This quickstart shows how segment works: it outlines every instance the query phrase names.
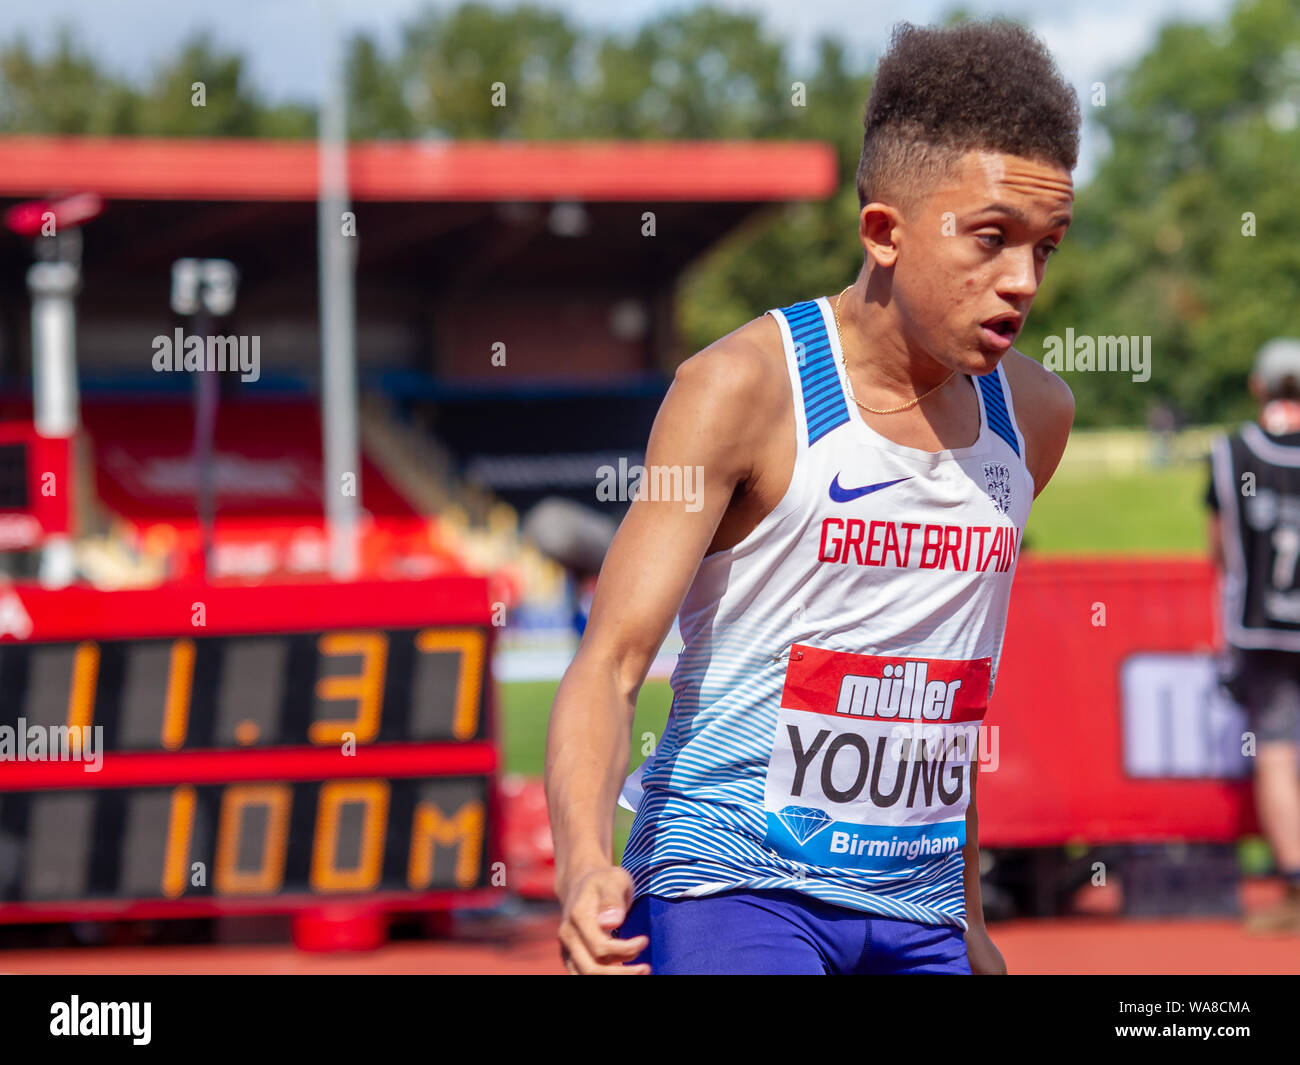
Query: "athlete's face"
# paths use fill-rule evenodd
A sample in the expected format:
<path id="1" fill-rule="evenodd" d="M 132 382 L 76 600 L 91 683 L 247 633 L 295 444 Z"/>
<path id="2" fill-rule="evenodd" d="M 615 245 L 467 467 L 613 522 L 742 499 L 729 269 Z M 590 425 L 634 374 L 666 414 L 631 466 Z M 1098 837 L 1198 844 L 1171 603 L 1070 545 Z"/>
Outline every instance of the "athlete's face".
<path id="1" fill-rule="evenodd" d="M 968 152 L 930 192 L 902 215 L 896 230 L 896 257 L 891 291 L 908 341 L 952 368 L 977 375 L 991 371 L 1019 334 L 1043 277 L 1049 257 L 1062 240 L 1071 221 L 1073 186 L 1069 172 L 1052 164 L 995 152 Z"/>

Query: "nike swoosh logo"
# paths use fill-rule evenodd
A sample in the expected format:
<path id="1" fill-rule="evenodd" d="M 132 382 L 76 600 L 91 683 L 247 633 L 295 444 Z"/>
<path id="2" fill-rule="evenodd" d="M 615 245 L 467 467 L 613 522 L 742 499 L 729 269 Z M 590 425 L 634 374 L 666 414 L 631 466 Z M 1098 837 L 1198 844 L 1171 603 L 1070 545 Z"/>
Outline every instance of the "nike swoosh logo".
<path id="1" fill-rule="evenodd" d="M 899 483 L 912 478 L 906 477 L 851 489 L 847 489 L 840 486 L 837 474 L 829 488 L 829 494 L 832 501 L 840 503 L 851 501 Z"/>

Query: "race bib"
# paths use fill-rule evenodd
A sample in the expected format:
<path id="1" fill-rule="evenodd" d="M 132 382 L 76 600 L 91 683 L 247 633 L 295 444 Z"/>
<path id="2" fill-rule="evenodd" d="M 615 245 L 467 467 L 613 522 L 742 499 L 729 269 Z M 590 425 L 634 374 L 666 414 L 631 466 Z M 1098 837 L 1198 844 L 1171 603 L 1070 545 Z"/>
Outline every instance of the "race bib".
<path id="1" fill-rule="evenodd" d="M 766 844 L 778 853 L 813 865 L 890 871 L 963 848 L 972 763 L 977 757 L 979 728 L 986 708 L 991 658 L 966 661 L 864 655 L 832 651 L 796 644 L 791 650 L 765 786 Z"/>

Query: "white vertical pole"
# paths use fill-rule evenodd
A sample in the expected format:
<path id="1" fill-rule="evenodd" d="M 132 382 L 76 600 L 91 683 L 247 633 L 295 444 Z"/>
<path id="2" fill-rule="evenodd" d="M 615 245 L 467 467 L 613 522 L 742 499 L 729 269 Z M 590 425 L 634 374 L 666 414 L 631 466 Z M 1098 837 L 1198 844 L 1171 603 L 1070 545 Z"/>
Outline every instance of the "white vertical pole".
<path id="1" fill-rule="evenodd" d="M 27 282 L 32 301 L 31 324 L 32 342 L 34 426 L 38 434 L 47 437 L 73 437 L 79 421 L 79 400 L 75 356 L 75 296 L 80 286 L 80 269 L 74 262 L 48 261 L 35 263 L 28 269 Z M 75 578 L 75 553 L 70 535 L 48 537 L 43 546 L 38 579 L 47 587 L 64 587 Z M 59 490 L 69 491 L 72 485 L 64 484 Z"/>
<path id="2" fill-rule="evenodd" d="M 333 578 L 345 580 L 355 577 L 359 568 L 357 525 L 361 484 L 354 332 L 353 237 L 343 235 L 343 215 L 349 208 L 346 135 L 345 58 L 333 1 L 323 4 L 323 33 L 325 45 L 324 87 L 319 124 L 319 172 L 318 223 L 319 287 L 322 357 L 322 433 L 325 513 L 330 544 L 330 567 Z"/>

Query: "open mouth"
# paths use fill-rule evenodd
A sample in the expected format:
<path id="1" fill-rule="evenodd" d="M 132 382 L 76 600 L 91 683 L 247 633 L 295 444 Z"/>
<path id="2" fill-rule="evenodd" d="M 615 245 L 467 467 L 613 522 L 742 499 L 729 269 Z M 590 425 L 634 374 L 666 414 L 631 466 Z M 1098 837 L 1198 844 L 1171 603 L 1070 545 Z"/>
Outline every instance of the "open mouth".
<path id="1" fill-rule="evenodd" d="M 993 347 L 1000 349 L 1005 349 L 1009 347 L 1019 331 L 1020 319 L 1018 315 L 1004 315 L 994 319 L 987 320 L 981 324 L 986 338 Z"/>

